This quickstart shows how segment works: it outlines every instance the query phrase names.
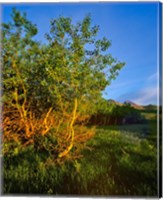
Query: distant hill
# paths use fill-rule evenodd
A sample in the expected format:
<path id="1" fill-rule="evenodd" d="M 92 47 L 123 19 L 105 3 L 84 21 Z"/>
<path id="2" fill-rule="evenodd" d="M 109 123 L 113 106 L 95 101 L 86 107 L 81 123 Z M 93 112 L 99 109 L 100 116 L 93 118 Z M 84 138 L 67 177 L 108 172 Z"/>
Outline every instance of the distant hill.
<path id="1" fill-rule="evenodd" d="M 136 109 L 143 110 L 144 108 L 144 107 L 135 103 L 131 101 L 126 101 L 125 100 L 124 105 L 129 105 L 134 108 Z"/>
<path id="2" fill-rule="evenodd" d="M 108 103 L 112 103 L 116 105 L 121 106 L 129 105 L 134 108 L 140 110 L 145 110 L 143 111 L 147 110 L 148 111 L 153 110 L 153 111 L 157 110 L 157 106 L 155 105 L 150 104 L 148 105 L 144 105 L 146 106 L 139 105 L 129 100 L 124 101 L 124 103 L 121 103 L 112 99 L 108 99 L 108 101 L 107 99 Z"/>
<path id="3" fill-rule="evenodd" d="M 119 106 L 129 105 L 134 108 L 139 110 L 143 110 L 145 108 L 142 106 L 137 104 L 132 102 L 133 101 L 126 101 L 123 103 L 121 103 L 112 99 L 109 99 L 108 102 L 111 103 L 112 103 Z"/>
<path id="4" fill-rule="evenodd" d="M 113 103 L 120 106 L 123 106 L 123 103 L 121 103 L 112 99 L 109 99 L 108 101 L 109 103 Z"/>

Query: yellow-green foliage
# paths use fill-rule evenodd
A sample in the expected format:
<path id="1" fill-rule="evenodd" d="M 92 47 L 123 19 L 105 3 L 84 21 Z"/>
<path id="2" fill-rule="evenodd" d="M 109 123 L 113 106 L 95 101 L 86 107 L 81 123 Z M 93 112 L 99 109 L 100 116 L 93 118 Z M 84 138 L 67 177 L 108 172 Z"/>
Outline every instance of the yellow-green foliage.
<path id="1" fill-rule="evenodd" d="M 3 99 L 4 107 L 3 114 L 4 116 L 3 121 L 4 143 L 19 143 L 22 149 L 31 144 L 33 144 L 36 150 L 40 148 L 44 148 L 43 139 L 42 143 L 37 139 L 50 133 L 57 140 L 50 152 L 55 152 L 54 157 L 62 159 L 66 158 L 70 153 L 74 152 L 79 147 L 75 142 L 75 138 L 81 130 L 81 128 L 74 133 L 74 125 L 77 124 L 83 125 L 90 115 L 96 112 L 96 104 L 101 98 L 101 92 L 106 86 L 110 84 L 111 80 L 115 79 L 121 69 L 125 63 L 120 62 L 113 58 L 107 51 L 111 44 L 107 38 L 98 39 L 99 26 L 91 26 L 91 18 L 88 14 L 80 23 L 73 24 L 72 19 L 61 16 L 56 19 L 51 19 L 50 24 L 50 32 L 46 33 L 47 44 L 43 44 L 36 41 L 34 38 L 38 31 L 36 25 L 29 21 L 25 15 L 14 9 L 12 13 L 11 23 L 2 23 L 2 42 L 3 46 L 2 53 L 2 61 L 4 66 L 3 71 Z M 85 142 L 90 138 L 91 134 L 84 132 L 78 138 L 77 144 Z M 7 154 L 13 148 L 6 148 L 4 152 Z"/>

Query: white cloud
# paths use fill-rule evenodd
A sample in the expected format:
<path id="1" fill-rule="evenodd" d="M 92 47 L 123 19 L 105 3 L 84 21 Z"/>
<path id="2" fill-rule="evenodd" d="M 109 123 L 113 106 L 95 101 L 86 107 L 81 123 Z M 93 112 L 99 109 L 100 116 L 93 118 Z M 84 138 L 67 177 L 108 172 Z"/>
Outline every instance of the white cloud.
<path id="1" fill-rule="evenodd" d="M 147 81 L 152 82 L 152 81 L 156 81 L 158 78 L 158 73 L 157 72 L 153 74 L 148 77 Z"/>
<path id="2" fill-rule="evenodd" d="M 156 87 L 149 87 L 151 88 L 146 88 L 139 91 L 136 98 L 133 98 L 132 101 L 138 104 L 143 105 L 152 103 L 157 102 L 158 88 Z"/>
<path id="3" fill-rule="evenodd" d="M 121 83 L 116 82 L 118 83 L 113 84 L 108 88 L 110 91 L 110 96 L 112 95 L 114 96 L 119 96 L 115 99 L 118 101 L 123 102 L 125 101 L 128 100 L 135 102 L 135 103 L 140 105 L 157 104 L 159 91 L 158 86 L 158 72 L 157 72 L 150 75 L 145 79 L 139 78 L 135 80 L 130 79 Z M 120 95 L 120 96 L 117 95 L 117 93 L 121 93 L 122 90 L 125 92 Z"/>
<path id="4" fill-rule="evenodd" d="M 147 85 L 141 89 L 133 91 L 129 90 L 131 91 L 127 92 L 120 96 L 119 97 L 117 100 L 120 100 L 118 101 L 123 102 L 127 100 L 133 101 L 135 103 L 140 105 L 157 104 L 158 97 L 159 91 L 159 90 L 156 84 L 155 85 L 149 86 L 147 88 Z"/>

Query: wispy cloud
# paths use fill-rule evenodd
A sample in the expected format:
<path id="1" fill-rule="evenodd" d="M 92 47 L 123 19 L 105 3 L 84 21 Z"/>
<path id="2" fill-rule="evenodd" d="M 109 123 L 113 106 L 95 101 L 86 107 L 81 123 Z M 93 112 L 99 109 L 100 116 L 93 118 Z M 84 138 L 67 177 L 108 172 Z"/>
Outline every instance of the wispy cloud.
<path id="1" fill-rule="evenodd" d="M 147 81 L 152 82 L 152 81 L 156 81 L 158 77 L 158 73 L 157 72 L 151 75 L 147 78 Z"/>
<path id="2" fill-rule="evenodd" d="M 151 104 L 155 104 L 157 103 L 158 93 L 159 92 L 157 84 L 157 78 L 158 74 L 157 73 L 153 73 L 155 74 L 152 74 L 145 80 L 142 88 L 141 89 L 137 89 L 128 91 L 122 95 L 121 94 L 118 98 L 119 101 L 123 102 L 127 100 L 130 100 L 138 104 L 143 105 Z M 142 81 L 140 80 L 138 79 L 138 81 Z M 135 83 L 136 85 L 136 82 Z"/>
<path id="3" fill-rule="evenodd" d="M 137 104 L 142 105 L 152 104 L 156 104 L 157 103 L 158 93 L 158 88 L 154 86 L 152 87 L 144 88 L 140 90 L 136 91 L 131 91 L 120 96 L 119 96 L 118 100 L 122 102 L 127 101 L 125 100 L 130 100 Z"/>
<path id="4" fill-rule="evenodd" d="M 137 97 L 133 98 L 132 101 L 138 104 L 143 105 L 152 103 L 156 103 L 157 101 L 157 97 L 158 91 L 157 87 L 149 87 L 151 88 L 146 88 L 141 90 L 137 93 Z"/>
<path id="5" fill-rule="evenodd" d="M 146 83 L 144 88 L 138 91 L 137 95 L 138 96 L 133 99 L 133 101 L 135 101 L 137 103 L 142 105 L 157 102 L 158 89 L 157 84 L 158 72 L 157 72 L 153 74 L 152 74 L 147 78 Z"/>

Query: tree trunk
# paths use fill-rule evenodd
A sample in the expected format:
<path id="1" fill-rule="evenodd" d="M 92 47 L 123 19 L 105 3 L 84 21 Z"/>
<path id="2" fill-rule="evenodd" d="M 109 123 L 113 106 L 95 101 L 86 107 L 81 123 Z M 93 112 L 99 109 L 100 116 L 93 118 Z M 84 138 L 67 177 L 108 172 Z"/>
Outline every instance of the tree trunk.
<path id="1" fill-rule="evenodd" d="M 78 102 L 76 97 L 74 100 L 74 108 L 72 114 L 72 119 L 70 125 L 69 129 L 70 127 L 70 137 L 71 135 L 70 145 L 66 148 L 68 149 L 66 149 L 62 152 L 60 153 L 58 157 L 60 158 L 65 156 L 69 153 L 73 146 L 74 140 L 74 132 L 73 125 L 75 121 L 76 117 Z"/>

